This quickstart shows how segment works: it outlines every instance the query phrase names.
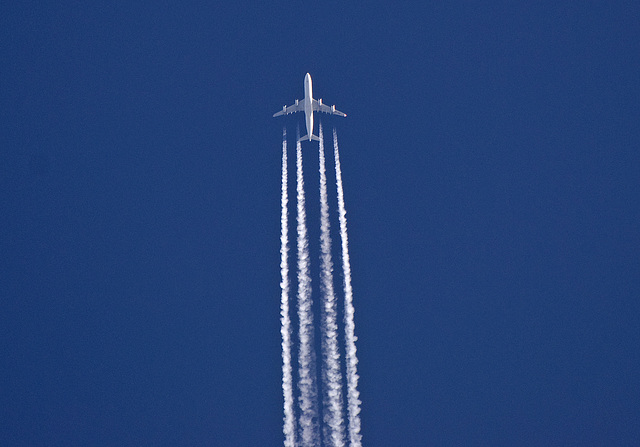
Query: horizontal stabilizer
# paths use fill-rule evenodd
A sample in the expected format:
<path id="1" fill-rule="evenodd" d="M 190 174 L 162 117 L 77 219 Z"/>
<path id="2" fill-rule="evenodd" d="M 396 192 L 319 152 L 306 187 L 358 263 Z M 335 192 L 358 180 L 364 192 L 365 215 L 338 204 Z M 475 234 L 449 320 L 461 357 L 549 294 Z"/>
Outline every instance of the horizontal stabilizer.
<path id="1" fill-rule="evenodd" d="M 310 140 L 309 137 L 309 135 L 308 134 L 301 137 L 300 137 L 299 141 Z M 311 136 L 311 140 L 319 141 L 319 138 L 316 136 L 312 134 Z"/>

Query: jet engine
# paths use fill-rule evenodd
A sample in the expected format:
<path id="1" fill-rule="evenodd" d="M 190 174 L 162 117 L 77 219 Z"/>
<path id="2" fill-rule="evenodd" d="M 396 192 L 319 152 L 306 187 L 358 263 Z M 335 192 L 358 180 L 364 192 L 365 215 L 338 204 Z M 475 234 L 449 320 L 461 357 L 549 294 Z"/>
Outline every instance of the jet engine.
<path id="1" fill-rule="evenodd" d="M 318 104 L 321 105 L 322 105 L 322 99 L 320 99 L 322 98 L 318 99 Z"/>

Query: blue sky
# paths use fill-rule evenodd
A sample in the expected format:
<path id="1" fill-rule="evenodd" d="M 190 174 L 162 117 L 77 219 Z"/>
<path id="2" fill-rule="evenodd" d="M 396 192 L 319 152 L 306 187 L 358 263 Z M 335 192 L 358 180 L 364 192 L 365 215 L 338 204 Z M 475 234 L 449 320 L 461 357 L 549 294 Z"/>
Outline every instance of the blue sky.
<path id="1" fill-rule="evenodd" d="M 541 445 L 630 445 L 638 443 L 640 310 L 639 156 L 640 138 L 640 9 L 634 2 L 477 3 L 419 4 L 333 2 L 310 6 L 300 2 L 254 3 L 174 2 L 115 5 L 110 2 L 7 4 L 0 7 L 0 171 L 0 340 L 2 363 L 0 445 L 185 445 L 258 446 L 283 444 L 279 311 L 279 244 L 281 126 L 295 127 L 296 117 L 276 120 L 270 115 L 303 95 L 303 74 L 312 73 L 315 95 L 347 113 L 348 118 L 322 121 L 338 128 L 348 216 L 358 341 L 363 440 L 366 446 Z M 317 193 L 317 153 L 310 143 L 305 149 L 309 194 Z"/>

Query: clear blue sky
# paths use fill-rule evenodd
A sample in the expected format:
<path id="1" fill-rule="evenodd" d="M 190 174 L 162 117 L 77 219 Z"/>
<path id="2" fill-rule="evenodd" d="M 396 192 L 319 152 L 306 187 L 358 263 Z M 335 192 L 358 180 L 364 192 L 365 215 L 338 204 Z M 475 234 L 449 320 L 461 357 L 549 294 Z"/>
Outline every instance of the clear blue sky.
<path id="1" fill-rule="evenodd" d="M 312 73 L 315 95 L 349 114 L 338 125 L 348 215 L 360 365 L 363 437 L 366 446 L 491 446 L 637 445 L 640 440 L 640 106 L 640 8 L 636 2 L 490 2 L 414 3 L 333 1 L 311 6 L 301 2 L 146 2 L 127 5 L 99 2 L 5 2 L 0 8 L 0 378 L 0 444 L 4 446 L 282 446 L 282 408 L 279 315 L 279 214 L 281 133 L 283 121 L 294 127 L 296 118 L 275 120 L 270 115 L 303 95 L 303 74 Z M 311 192 L 317 180 L 317 153 L 305 152 Z"/>

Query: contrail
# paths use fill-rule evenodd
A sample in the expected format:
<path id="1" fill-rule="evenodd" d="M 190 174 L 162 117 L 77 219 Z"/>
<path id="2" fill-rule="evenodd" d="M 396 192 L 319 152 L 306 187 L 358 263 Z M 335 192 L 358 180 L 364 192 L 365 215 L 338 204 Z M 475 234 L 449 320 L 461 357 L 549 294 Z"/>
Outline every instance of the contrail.
<path id="1" fill-rule="evenodd" d="M 342 401 L 342 381 L 340 367 L 340 358 L 338 344 L 337 306 L 333 285 L 333 266 L 331 252 L 331 244 L 329 214 L 327 195 L 326 175 L 322 125 L 319 122 L 319 161 L 321 212 L 321 268 L 320 272 L 321 280 L 321 287 L 324 298 L 322 308 L 323 314 L 322 327 L 323 341 L 322 339 L 323 361 L 322 375 L 323 381 L 323 404 L 324 414 L 323 419 L 325 423 L 324 432 L 324 441 L 327 446 L 339 447 L 344 446 L 344 431 Z"/>
<path id="2" fill-rule="evenodd" d="M 281 247 L 280 251 L 281 257 L 280 265 L 281 269 L 281 323 L 283 374 L 282 384 L 284 399 L 284 421 L 283 430 L 285 438 L 284 447 L 295 447 L 296 445 L 293 391 L 293 384 L 291 360 L 291 325 L 289 313 L 289 299 L 288 232 L 288 181 L 287 158 L 287 142 L 286 127 L 283 127 L 282 160 L 281 214 Z"/>
<path id="3" fill-rule="evenodd" d="M 362 437 L 360 433 L 360 402 L 357 386 L 359 377 L 357 373 L 356 339 L 355 332 L 353 297 L 351 282 L 351 270 L 349 258 L 346 215 L 337 137 L 336 129 L 334 127 L 333 134 L 335 165 L 339 213 L 339 219 L 342 248 L 342 262 L 344 277 L 344 312 L 346 351 L 347 393 L 347 407 L 349 423 L 349 433 L 350 447 L 361 447 L 361 441 Z"/>
<path id="4" fill-rule="evenodd" d="M 309 251 L 307 234 L 304 187 L 302 164 L 302 153 L 298 128 L 296 149 L 297 155 L 297 228 L 298 278 L 298 307 L 299 329 L 299 363 L 300 415 L 299 420 L 303 447 L 314 447 L 320 445 L 317 402 L 317 389 L 315 363 L 313 315 L 312 310 L 311 281 L 309 270 Z"/>

